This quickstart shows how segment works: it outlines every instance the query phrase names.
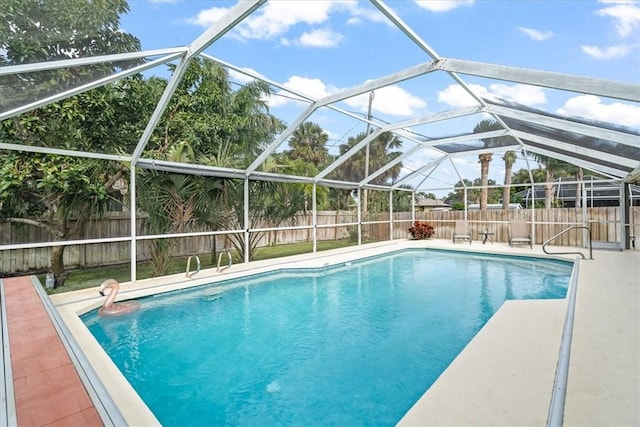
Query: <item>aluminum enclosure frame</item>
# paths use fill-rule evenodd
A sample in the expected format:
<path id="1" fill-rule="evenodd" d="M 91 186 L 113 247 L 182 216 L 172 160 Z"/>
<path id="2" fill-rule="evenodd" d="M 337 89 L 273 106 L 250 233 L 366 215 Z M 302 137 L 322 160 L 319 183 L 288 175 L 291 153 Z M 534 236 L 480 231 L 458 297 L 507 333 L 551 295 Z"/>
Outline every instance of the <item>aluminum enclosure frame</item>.
<path id="1" fill-rule="evenodd" d="M 316 185 L 363 190 L 408 191 L 400 187 L 416 179 L 419 183 L 412 192 L 428 190 L 423 184 L 447 159 L 461 177 L 451 159 L 467 154 L 519 150 L 557 158 L 616 179 L 622 185 L 640 181 L 640 161 L 610 152 L 599 151 L 571 143 L 513 129 L 506 124 L 504 118 L 514 118 L 525 122 L 541 124 L 585 136 L 640 149 L 640 133 L 619 131 L 593 124 L 577 123 L 569 118 L 565 120 L 485 102 L 460 75 L 513 82 L 583 94 L 589 94 L 630 102 L 640 102 L 640 84 L 610 81 L 588 77 L 443 57 L 431 47 L 383 1 L 370 0 L 371 4 L 427 56 L 427 61 L 337 92 L 320 99 L 288 88 L 283 84 L 244 69 L 207 54 L 205 50 L 262 6 L 267 0 L 242 1 L 188 46 L 140 52 L 0 67 L 0 76 L 19 74 L 75 66 L 110 62 L 136 58 L 160 57 L 140 66 L 86 84 L 71 90 L 0 113 L 0 120 L 5 120 L 25 112 L 78 94 L 168 62 L 179 61 L 134 151 L 127 156 L 0 143 L 0 149 L 54 154 L 129 162 L 131 166 L 130 190 L 132 194 L 130 211 L 136 213 L 136 168 L 145 168 L 223 178 L 244 179 L 246 189 L 250 179 L 314 184 L 314 194 Z M 307 108 L 244 170 L 209 167 L 202 165 L 162 161 L 143 157 L 143 152 L 175 89 L 191 60 L 196 57 L 217 62 L 224 66 L 292 93 L 308 103 Z M 316 111 L 323 107 L 370 125 L 372 133 L 328 167 L 313 177 L 304 177 L 262 172 L 260 168 L 269 155 L 287 142 L 292 133 Z M 442 111 L 393 123 L 381 123 L 344 110 L 335 104 L 342 100 L 376 90 L 400 82 L 437 73 L 445 73 L 476 101 L 477 105 L 449 111 Z M 459 135 L 428 140 L 411 138 L 410 127 L 448 120 L 480 113 L 488 115 L 502 126 L 504 130 L 487 133 L 484 138 L 510 136 L 515 145 L 447 153 L 434 146 L 478 140 L 482 134 Z M 329 179 L 328 175 L 380 134 L 388 131 L 399 137 L 413 141 L 417 145 L 359 182 L 349 182 Z M 430 152 L 434 158 L 394 182 L 371 184 L 385 171 L 420 152 Z M 136 236 L 135 214 L 131 221 L 132 281 L 135 281 L 135 260 L 136 242 L 143 236 Z M 246 216 L 243 230 L 247 237 L 251 227 Z M 249 205 L 247 193 L 244 201 L 246 213 Z M 527 144 L 527 140 L 535 142 L 537 146 Z M 361 206 L 358 202 L 358 212 L 361 217 Z M 315 196 L 312 202 L 315 216 Z"/>

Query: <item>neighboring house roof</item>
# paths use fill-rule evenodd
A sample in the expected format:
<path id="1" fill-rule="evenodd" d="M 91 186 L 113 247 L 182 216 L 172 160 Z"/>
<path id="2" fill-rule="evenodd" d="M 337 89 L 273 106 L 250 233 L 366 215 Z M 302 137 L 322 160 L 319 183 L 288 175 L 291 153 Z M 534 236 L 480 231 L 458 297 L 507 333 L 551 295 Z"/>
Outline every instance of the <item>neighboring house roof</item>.
<path id="1" fill-rule="evenodd" d="M 590 176 L 584 176 L 583 190 L 588 198 L 592 200 L 619 200 L 620 196 L 620 188 L 619 183 L 610 183 L 602 181 L 596 181 L 597 178 Z M 554 180 L 554 198 L 560 200 L 575 200 L 576 196 L 576 177 L 561 177 Z M 534 196 L 536 200 L 544 200 L 545 196 L 545 189 L 543 185 L 536 185 Z M 640 200 L 640 186 L 636 185 L 630 185 L 632 200 Z M 531 198 L 531 188 L 516 193 L 521 196 L 523 200 L 529 201 Z"/>
<path id="2" fill-rule="evenodd" d="M 446 208 L 450 207 L 450 205 L 439 199 L 433 199 L 421 197 L 416 198 L 416 207 L 429 208 L 429 209 L 438 208 Z"/>

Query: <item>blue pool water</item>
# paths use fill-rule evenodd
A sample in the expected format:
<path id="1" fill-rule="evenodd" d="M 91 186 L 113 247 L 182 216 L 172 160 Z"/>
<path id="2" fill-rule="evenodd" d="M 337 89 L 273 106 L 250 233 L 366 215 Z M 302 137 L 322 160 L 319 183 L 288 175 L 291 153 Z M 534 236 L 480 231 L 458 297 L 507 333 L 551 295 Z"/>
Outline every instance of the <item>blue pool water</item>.
<path id="1" fill-rule="evenodd" d="M 225 282 L 222 294 L 220 284 L 141 299 L 141 311 L 119 318 L 100 318 L 95 311 L 84 315 L 82 320 L 164 426 L 184 426 L 242 425 L 247 426 L 394 425 L 431 385 L 506 299 L 564 298 L 572 267 L 572 263 L 500 256 L 485 256 L 430 250 L 410 250 L 320 270 L 287 271 Z"/>

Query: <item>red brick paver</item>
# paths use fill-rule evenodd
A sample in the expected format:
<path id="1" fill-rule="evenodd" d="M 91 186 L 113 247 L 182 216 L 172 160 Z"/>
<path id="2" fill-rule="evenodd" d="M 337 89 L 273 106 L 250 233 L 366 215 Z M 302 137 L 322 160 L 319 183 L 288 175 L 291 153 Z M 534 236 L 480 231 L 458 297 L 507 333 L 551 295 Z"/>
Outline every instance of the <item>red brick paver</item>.
<path id="1" fill-rule="evenodd" d="M 103 426 L 102 422 L 48 314 L 33 285 L 30 276 L 3 279 L 7 317 L 18 426 L 22 427 L 57 426 Z"/>

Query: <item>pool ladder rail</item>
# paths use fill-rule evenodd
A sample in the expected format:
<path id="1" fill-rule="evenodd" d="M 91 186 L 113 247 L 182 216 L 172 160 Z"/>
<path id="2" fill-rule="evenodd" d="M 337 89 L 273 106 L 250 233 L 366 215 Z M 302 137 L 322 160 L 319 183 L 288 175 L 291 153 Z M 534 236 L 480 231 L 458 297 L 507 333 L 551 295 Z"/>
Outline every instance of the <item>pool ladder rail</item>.
<path id="1" fill-rule="evenodd" d="M 558 254 L 574 254 L 581 255 L 582 259 L 586 259 L 585 255 L 581 252 L 577 251 L 573 252 L 547 252 L 546 245 L 558 237 L 566 233 L 571 230 L 576 229 L 583 229 L 587 230 L 589 247 L 589 259 L 591 260 L 595 259 L 593 257 L 592 243 L 591 232 L 589 228 L 584 226 L 571 226 L 545 241 L 542 246 L 542 249 L 544 253 L 553 255 Z"/>
<path id="2" fill-rule="evenodd" d="M 231 267 L 232 265 L 232 258 L 229 250 L 225 252 L 221 252 L 218 258 L 217 267 L 217 268 L 216 272 L 220 272 Z M 224 267 L 220 268 L 222 267 L 220 266 L 224 253 L 228 254 L 227 255 L 228 261 L 228 265 Z"/>
<path id="3" fill-rule="evenodd" d="M 192 255 L 194 256 L 189 256 L 188 259 L 186 268 L 186 272 L 185 274 L 187 278 L 191 278 L 192 276 L 196 275 L 200 272 L 201 268 L 201 263 L 199 257 L 196 255 Z M 190 267 L 191 261 L 194 257 L 196 261 L 196 270 L 192 272 L 190 271 Z"/>

